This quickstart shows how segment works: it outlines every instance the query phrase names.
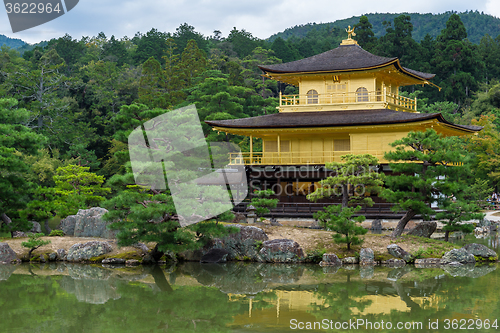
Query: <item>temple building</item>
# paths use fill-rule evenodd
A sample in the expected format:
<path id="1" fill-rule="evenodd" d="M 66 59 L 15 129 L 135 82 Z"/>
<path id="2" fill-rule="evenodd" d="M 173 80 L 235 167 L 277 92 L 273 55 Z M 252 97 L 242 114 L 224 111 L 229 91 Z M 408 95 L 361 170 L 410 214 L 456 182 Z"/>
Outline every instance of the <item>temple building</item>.
<path id="1" fill-rule="evenodd" d="M 387 162 L 384 158 L 384 153 L 392 148 L 389 144 L 405 136 L 411 131 L 424 131 L 429 127 L 446 136 L 462 136 L 476 133 L 482 127 L 458 125 L 449 122 L 439 113 L 430 114 L 417 112 L 417 100 L 400 95 L 400 87 L 414 85 L 433 85 L 430 81 L 435 74 L 425 73 L 403 67 L 398 59 L 377 56 L 363 50 L 350 35 L 337 48 L 308 58 L 281 64 L 259 66 L 265 77 L 299 87 L 299 94 L 279 95 L 278 113 L 248 118 L 214 121 L 205 121 L 217 131 L 250 137 L 250 151 L 243 154 L 241 159 L 231 155 L 230 164 L 238 165 L 245 164 L 249 170 L 250 179 L 260 188 L 273 188 L 279 195 L 281 202 L 307 202 L 305 196 L 317 187 L 317 181 L 326 178 L 325 162 L 340 161 L 340 156 L 347 154 L 371 154 L 378 158 L 383 168 L 387 169 Z M 252 143 L 256 138 L 262 140 L 263 152 L 254 152 Z"/>

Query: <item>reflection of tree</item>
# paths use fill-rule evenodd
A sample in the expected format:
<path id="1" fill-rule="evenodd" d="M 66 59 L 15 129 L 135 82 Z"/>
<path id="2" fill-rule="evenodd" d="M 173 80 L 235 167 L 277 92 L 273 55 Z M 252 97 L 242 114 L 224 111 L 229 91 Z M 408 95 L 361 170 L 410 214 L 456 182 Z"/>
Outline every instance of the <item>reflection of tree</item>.
<path id="1" fill-rule="evenodd" d="M 337 321 L 345 321 L 353 318 L 353 310 L 356 309 L 361 312 L 373 302 L 371 300 L 361 299 L 368 294 L 365 288 L 365 283 L 351 279 L 351 275 L 356 273 L 349 271 L 345 271 L 337 274 L 345 274 L 346 279 L 344 283 L 340 281 L 330 284 L 319 284 L 315 293 L 318 297 L 324 299 L 324 305 L 313 305 L 313 313 L 317 318 L 326 319 Z"/>

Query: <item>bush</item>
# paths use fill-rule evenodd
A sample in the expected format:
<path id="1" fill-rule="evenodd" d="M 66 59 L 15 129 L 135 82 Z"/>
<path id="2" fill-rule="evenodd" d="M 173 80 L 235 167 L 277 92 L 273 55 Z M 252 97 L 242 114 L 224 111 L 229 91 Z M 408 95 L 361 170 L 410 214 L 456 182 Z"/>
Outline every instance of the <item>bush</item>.
<path id="1" fill-rule="evenodd" d="M 63 231 L 61 230 L 52 230 L 49 235 L 51 237 L 57 236 L 61 237 L 65 235 Z"/>

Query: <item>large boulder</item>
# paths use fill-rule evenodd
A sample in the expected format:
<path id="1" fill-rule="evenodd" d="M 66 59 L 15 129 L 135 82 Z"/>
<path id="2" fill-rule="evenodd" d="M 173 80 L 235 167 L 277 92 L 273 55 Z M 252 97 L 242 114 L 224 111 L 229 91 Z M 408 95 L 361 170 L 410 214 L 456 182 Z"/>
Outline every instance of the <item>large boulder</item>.
<path id="1" fill-rule="evenodd" d="M 443 264 L 457 263 L 464 264 L 471 263 L 475 263 L 475 259 L 473 254 L 469 253 L 468 251 L 463 248 L 459 249 L 454 249 L 447 252 L 443 255 L 441 262 Z"/>
<path id="2" fill-rule="evenodd" d="M 413 229 L 409 230 L 407 234 L 410 235 L 421 237 L 430 238 L 431 234 L 435 232 L 437 227 L 437 223 L 434 221 L 426 221 L 418 223 Z"/>
<path id="3" fill-rule="evenodd" d="M 268 237 L 262 229 L 254 226 L 243 226 L 239 224 L 231 224 L 227 227 L 234 227 L 239 229 L 239 231 L 220 239 L 216 239 L 213 248 L 222 248 L 228 251 L 227 260 L 242 260 L 246 259 L 257 260 L 259 259 L 259 247 L 258 245 L 268 240 Z"/>
<path id="4" fill-rule="evenodd" d="M 372 249 L 368 248 L 362 248 L 360 252 L 360 256 L 359 261 L 360 265 L 374 265 L 376 264 L 374 260 L 374 253 Z"/>
<path id="5" fill-rule="evenodd" d="M 57 228 L 60 229 L 68 236 L 81 237 L 92 237 L 111 238 L 115 238 L 118 231 L 106 229 L 111 222 L 105 222 L 102 218 L 103 215 L 108 212 L 106 209 L 98 207 L 94 207 L 86 210 L 79 210 L 76 215 L 71 215 L 62 220 Z"/>
<path id="6" fill-rule="evenodd" d="M 202 263 L 222 263 L 227 261 L 227 257 L 229 253 L 226 249 L 215 248 L 210 250 L 205 254 L 203 255 L 200 261 Z"/>
<path id="7" fill-rule="evenodd" d="M 95 241 L 91 241 L 86 243 L 77 243 L 70 247 L 66 256 L 66 261 L 80 262 L 78 261 L 88 260 L 93 257 L 97 257 L 110 252 L 114 249 L 106 242 Z"/>
<path id="8" fill-rule="evenodd" d="M 16 254 L 10 247 L 7 243 L 0 243 L 0 263 L 4 262 L 9 263 L 11 263 L 13 261 L 17 261 L 17 259 L 18 259 Z"/>
<path id="9" fill-rule="evenodd" d="M 397 258 L 405 260 L 407 262 L 411 261 L 412 260 L 412 256 L 411 254 L 407 252 L 398 245 L 396 244 L 391 244 L 387 246 L 388 253 Z"/>
<path id="10" fill-rule="evenodd" d="M 294 262 L 299 261 L 305 257 L 302 249 L 298 243 L 290 239 L 275 239 L 273 240 L 268 240 L 263 242 L 262 247 L 259 253 L 262 261 L 267 262 Z"/>
<path id="11" fill-rule="evenodd" d="M 338 256 L 332 253 L 325 253 L 324 255 L 323 253 L 322 261 L 318 264 L 321 266 L 340 266 L 342 265 L 342 261 L 338 258 Z"/>
<path id="12" fill-rule="evenodd" d="M 475 243 L 470 243 L 472 244 L 468 244 L 463 247 L 466 251 L 472 254 L 476 257 L 479 257 L 480 259 L 487 260 L 491 258 L 498 258 L 498 257 L 497 253 L 484 245 Z"/>

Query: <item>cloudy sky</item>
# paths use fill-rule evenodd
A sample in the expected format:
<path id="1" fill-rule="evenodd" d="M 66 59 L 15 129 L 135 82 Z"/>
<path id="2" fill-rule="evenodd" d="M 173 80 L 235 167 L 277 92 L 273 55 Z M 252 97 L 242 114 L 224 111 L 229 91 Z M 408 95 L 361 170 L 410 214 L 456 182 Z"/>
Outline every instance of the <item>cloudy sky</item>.
<path id="1" fill-rule="evenodd" d="M 369 13 L 399 13 L 403 12 L 438 13 L 449 11 L 458 11 L 475 10 L 500 17 L 500 0 L 420 0 L 416 1 L 384 0 L 331 1 L 321 0 L 255 0 L 251 1 L 241 0 L 80 0 L 75 8 L 63 16 L 37 27 L 21 32 L 13 33 L 5 9 L 0 9 L 0 34 L 32 43 L 59 37 L 67 33 L 78 40 L 83 36 L 95 36 L 102 31 L 109 37 L 113 35 L 118 38 L 125 36 L 133 37 L 137 31 L 144 33 L 153 28 L 166 32 L 174 32 L 177 27 L 184 22 L 194 26 L 196 30 L 207 36 L 212 34 L 214 30 L 220 30 L 223 36 L 227 36 L 230 30 L 235 27 L 239 30 L 244 29 L 259 38 L 266 38 L 289 27 L 312 22 L 324 23 Z"/>

